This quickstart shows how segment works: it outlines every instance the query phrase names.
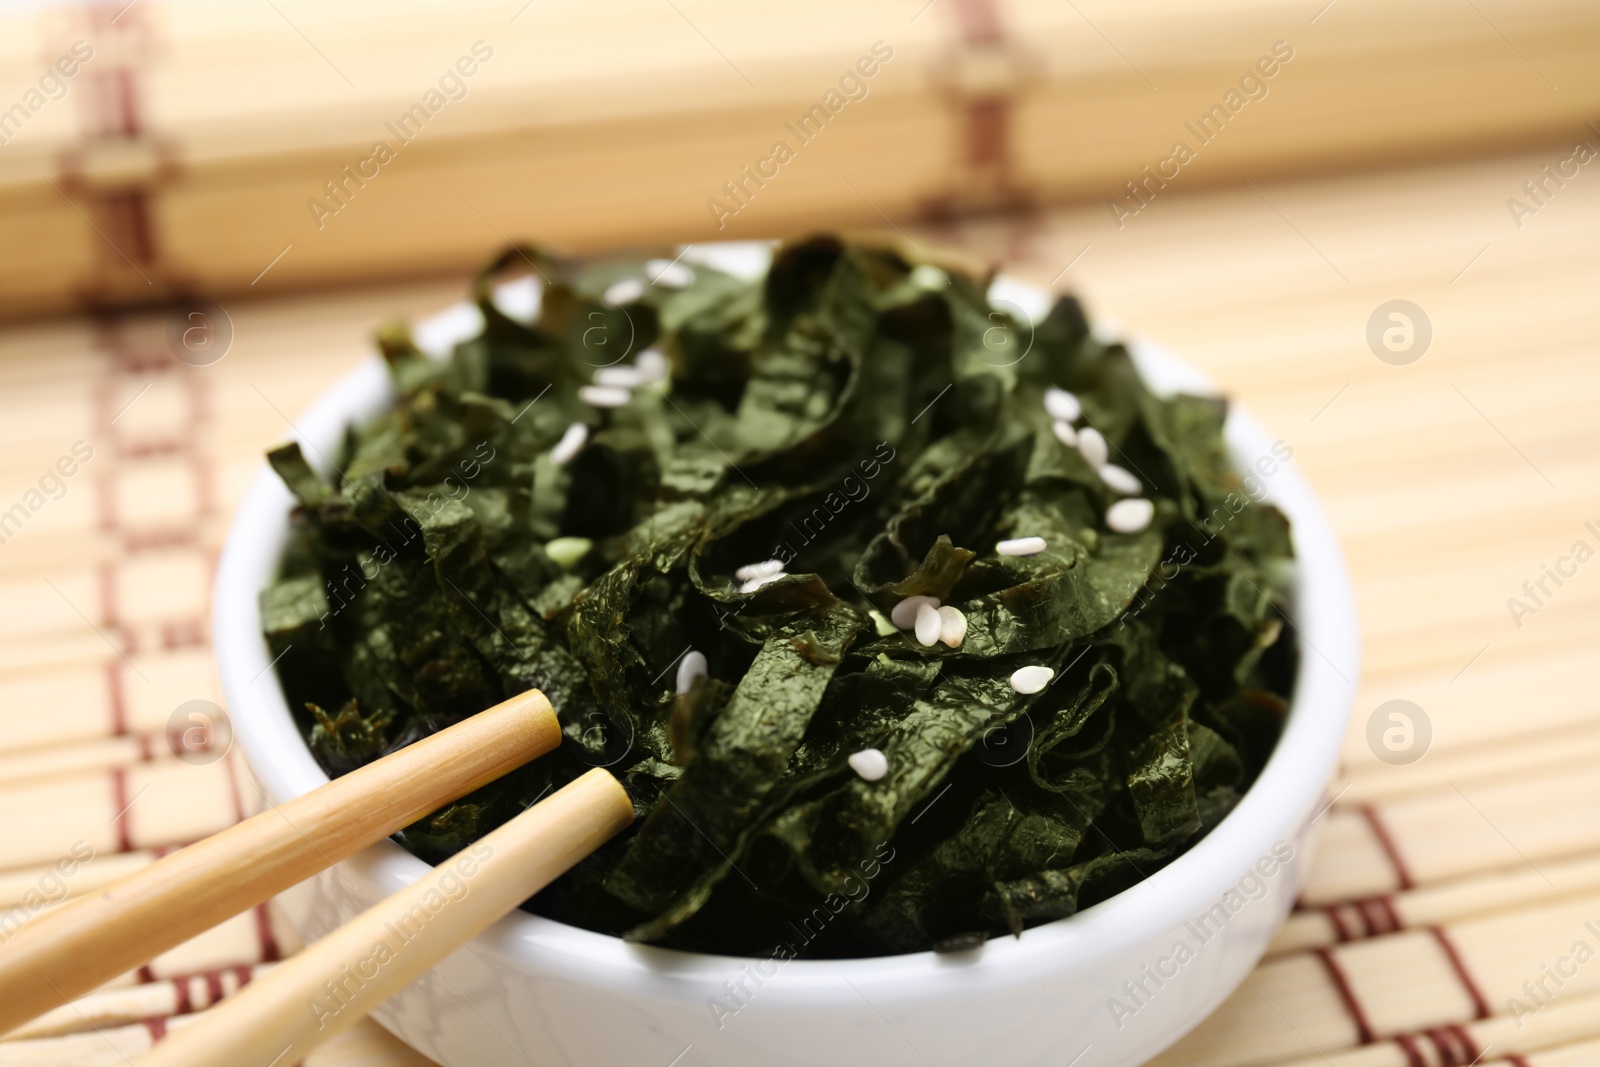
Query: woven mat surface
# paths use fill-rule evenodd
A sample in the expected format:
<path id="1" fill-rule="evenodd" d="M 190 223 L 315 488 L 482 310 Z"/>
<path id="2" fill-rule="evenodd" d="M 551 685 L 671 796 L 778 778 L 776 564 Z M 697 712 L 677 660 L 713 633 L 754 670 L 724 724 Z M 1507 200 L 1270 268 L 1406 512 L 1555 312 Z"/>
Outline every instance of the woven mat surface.
<path id="1" fill-rule="evenodd" d="M 1571 150 L 1555 144 L 1546 151 L 1439 168 L 1186 194 L 1174 189 L 1118 230 L 1102 205 L 939 230 L 903 225 L 911 240 L 993 257 L 1023 279 L 1077 289 L 1091 308 L 1188 356 L 1285 440 L 1323 498 L 1352 566 L 1364 637 L 1363 673 L 1343 765 L 1300 907 L 1247 985 L 1157 1063 L 1225 1067 L 1277 1064 L 1455 1067 L 1475 1062 L 1557 1067 L 1600 1063 L 1600 792 L 1592 620 L 1600 594 L 1600 450 L 1593 448 L 1600 308 L 1591 228 L 1600 220 L 1600 181 L 1580 174 L 1515 223 L 1506 201 Z M 0 331 L 0 510 L 24 507 L 0 548 L 0 902 L 26 914 L 229 824 L 252 800 L 231 756 L 192 764 L 171 756 L 167 735 L 204 701 L 221 702 L 205 638 L 210 576 L 229 516 L 269 447 L 316 395 L 368 353 L 371 327 L 389 314 L 422 316 L 463 296 L 461 278 L 229 306 L 235 337 L 225 359 L 195 368 L 170 358 L 159 318 L 55 321 Z M 295 947 L 293 935 L 267 909 L 238 918 L 0 1044 L 0 1064 L 119 1064 Z M 425 1062 L 369 1024 L 307 1062 L 394 1066 Z M 1410 301 L 1411 341 L 1402 322 L 1374 313 L 1393 300 Z M 1136 1016 L 1139 992 L 1106 991 Z"/>
<path id="2" fill-rule="evenodd" d="M 82 296 L 142 300 L 161 293 L 297 291 L 354 278 L 397 278 L 471 268 L 496 230 L 584 248 L 620 241 L 753 237 L 838 220 L 881 226 L 880 215 L 997 210 L 1071 196 L 1118 196 L 1129 178 L 1163 189 L 1178 137 L 1201 157 L 1174 186 L 1277 173 L 1405 153 L 1409 158 L 1580 130 L 1600 98 L 1600 10 L 1589 0 L 1520 0 L 1477 7 L 1455 0 L 1349 2 L 1268 0 L 1202 5 L 1180 0 L 765 0 L 757 14 L 741 0 L 590 0 L 582 4 L 395 4 L 386 0 L 294 1 L 220 5 L 203 0 L 59 0 L 0 5 L 0 95 L 9 109 L 60 56 L 75 70 L 62 97 L 0 127 L 0 317 L 13 322 Z"/>

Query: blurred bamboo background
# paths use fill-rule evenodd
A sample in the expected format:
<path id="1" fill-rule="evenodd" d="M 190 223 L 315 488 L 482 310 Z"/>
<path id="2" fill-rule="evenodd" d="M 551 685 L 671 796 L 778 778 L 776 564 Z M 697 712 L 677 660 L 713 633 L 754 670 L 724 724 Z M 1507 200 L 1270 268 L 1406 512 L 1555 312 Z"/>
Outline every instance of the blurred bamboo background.
<path id="1" fill-rule="evenodd" d="M 1584 134 L 1600 103 L 1600 8 L 1583 0 L 1529 0 L 1485 6 L 1464 0 L 1238 0 L 1205 6 L 1164 0 L 783 0 L 754 7 L 725 1 L 597 0 L 577 6 L 516 1 L 467 7 L 377 3 L 208 4 L 197 0 L 113 0 L 0 11 L 0 108 L 12 105 L 77 44 L 93 53 L 54 99 L 0 134 L 0 314 L 11 319 L 71 307 L 161 303 L 174 295 L 229 295 L 466 269 L 506 235 L 530 235 L 572 250 L 654 241 L 777 236 L 815 225 L 908 223 L 980 211 L 1025 211 L 1059 199 L 1119 200 L 1157 171 L 1180 139 L 1195 153 L 1172 181 L 1181 187 L 1478 154 Z M 763 186 L 743 178 L 741 199 L 727 192 L 781 140 L 794 152 Z M 875 69 L 852 100 L 839 83 L 865 57 Z M 1264 56 L 1277 68 L 1254 95 L 1238 89 Z M 833 90 L 841 104 L 807 127 L 796 125 Z M 1231 89 L 1241 103 L 1202 123 Z M 411 107 L 426 102 L 416 126 L 396 125 Z M 394 159 L 368 163 L 379 140 Z"/>

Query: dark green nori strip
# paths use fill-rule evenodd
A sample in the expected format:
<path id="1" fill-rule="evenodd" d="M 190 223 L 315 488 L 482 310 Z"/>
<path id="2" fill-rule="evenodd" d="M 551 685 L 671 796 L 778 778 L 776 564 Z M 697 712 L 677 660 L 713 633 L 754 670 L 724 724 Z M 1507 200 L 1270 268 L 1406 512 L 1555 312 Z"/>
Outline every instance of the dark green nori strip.
<path id="1" fill-rule="evenodd" d="M 765 280 L 746 282 L 699 264 L 684 289 L 653 287 L 624 309 L 600 298 L 618 279 L 651 277 L 637 261 L 569 262 L 531 248 L 508 250 L 478 281 L 485 328 L 441 363 L 425 358 L 399 323 L 378 333 L 401 398 L 390 412 L 348 434 L 331 483 L 291 444 L 269 456 L 297 501 L 281 578 L 262 594 L 264 631 L 315 757 L 338 775 L 532 685 L 551 696 L 568 741 L 561 749 L 402 830 L 399 841 L 436 862 L 594 765 L 610 766 L 628 784 L 640 821 L 528 903 L 531 910 L 598 930 L 675 947 L 755 955 L 843 956 L 965 947 L 1075 912 L 1160 869 L 1216 825 L 1254 780 L 1277 740 L 1292 688 L 1295 650 L 1282 605 L 1290 545 L 1287 522 L 1227 460 L 1220 400 L 1149 394 L 1123 347 L 1094 340 L 1076 300 L 1060 298 L 1021 353 L 1021 325 L 985 301 L 985 279 L 920 270 L 894 250 L 817 237 L 780 248 Z M 1041 400 L 1050 385 L 1071 389 L 1157 507 L 1150 529 L 1117 535 L 1102 520 L 1115 497 L 1078 453 L 1057 442 Z M 666 356 L 670 381 L 638 387 L 626 406 L 600 411 L 578 399 L 597 369 L 650 344 Z M 965 612 L 967 636 L 957 649 L 881 631 L 883 615 L 911 594 L 933 595 Z M 492 278 L 531 262 L 544 278 L 538 321 L 515 322 L 492 303 Z M 785 561 L 788 576 L 746 593 L 733 571 L 770 557 Z M 1051 686 L 1029 697 L 1010 689 L 1012 671 L 1033 663 L 1058 672 Z M 677 695 L 676 664 L 690 647 L 707 657 L 708 675 Z M 889 774 L 869 783 L 846 760 L 868 746 L 887 753 Z M 572 422 L 587 427 L 587 445 L 563 465 L 549 451 Z M 995 555 L 996 540 L 1041 535 L 1047 551 L 1023 559 Z M 586 550 L 546 551 L 556 537 L 588 539 Z"/>

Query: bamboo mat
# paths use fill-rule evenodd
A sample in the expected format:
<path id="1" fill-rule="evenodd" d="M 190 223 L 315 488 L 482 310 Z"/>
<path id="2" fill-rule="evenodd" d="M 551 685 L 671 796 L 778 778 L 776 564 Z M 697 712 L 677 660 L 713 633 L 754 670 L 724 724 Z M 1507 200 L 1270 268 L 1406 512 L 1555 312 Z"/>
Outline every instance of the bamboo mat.
<path id="1" fill-rule="evenodd" d="M 1486 150 L 1579 130 L 1600 105 L 1600 12 L 1589 0 L 1230 0 L 765 0 L 588 0 L 581 4 L 396 4 L 380 0 L 217 4 L 202 0 L 77 0 L 0 7 L 0 115 L 19 100 L 31 108 L 0 124 L 0 317 L 17 319 L 86 299 L 123 304 L 194 291 L 256 293 L 468 267 L 498 228 L 577 248 L 643 240 L 771 237 L 826 219 L 857 223 L 1037 204 L 1069 196 L 1136 207 L 1131 185 L 1162 197 L 1193 184 Z M 58 61 L 74 74 L 39 86 Z M 1173 161 L 1179 139 L 1196 158 Z"/>
<path id="2" fill-rule="evenodd" d="M 1600 775 L 1591 618 L 1600 602 L 1600 569 L 1575 563 L 1576 542 L 1600 548 L 1600 467 L 1592 411 L 1600 385 L 1595 227 L 1600 223 L 1600 180 L 1582 173 L 1517 228 L 1505 201 L 1566 151 L 1558 141 L 1543 151 L 1462 165 L 1302 183 L 1264 183 L 1160 200 L 1119 231 L 1098 205 L 947 227 L 902 226 L 916 247 L 948 246 L 1005 262 L 1020 278 L 1077 289 L 1098 316 L 1113 316 L 1192 359 L 1288 443 L 1325 502 L 1351 563 L 1364 634 L 1364 671 L 1343 766 L 1302 903 L 1250 981 L 1157 1064 L 1163 1067 L 1461 1067 L 1472 1062 L 1547 1067 L 1600 1064 Z M 191 763 L 172 756 L 168 738 L 188 701 L 220 699 L 204 640 L 209 577 L 227 520 L 266 448 L 321 390 L 368 353 L 372 325 L 391 313 L 418 317 L 460 298 L 466 286 L 456 279 L 231 305 L 233 349 L 215 365 L 189 368 L 168 357 L 159 319 L 57 320 L 0 330 L 0 512 L 82 441 L 94 451 L 0 548 L 0 900 L 25 911 L 62 892 L 83 893 L 161 852 L 228 824 L 254 800 L 231 758 Z M 270 910 L 248 913 L 0 1043 L 0 1064 L 116 1064 L 295 948 Z M 1379 360 L 1366 339 L 1374 310 L 1396 298 L 1414 302 L 1432 325 L 1427 352 L 1405 366 Z M 1412 701 L 1432 727 L 1426 755 L 1404 766 L 1385 762 L 1368 742 L 1368 718 L 1391 700 Z M 308 1062 L 392 1067 L 423 1062 L 370 1025 Z"/>

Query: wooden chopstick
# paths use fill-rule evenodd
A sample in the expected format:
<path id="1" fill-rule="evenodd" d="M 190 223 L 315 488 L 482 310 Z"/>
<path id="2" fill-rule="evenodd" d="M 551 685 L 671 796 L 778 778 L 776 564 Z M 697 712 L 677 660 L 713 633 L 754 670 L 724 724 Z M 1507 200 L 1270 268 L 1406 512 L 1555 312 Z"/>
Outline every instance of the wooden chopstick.
<path id="1" fill-rule="evenodd" d="M 632 822 L 633 806 L 621 784 L 608 772 L 597 767 L 506 823 L 412 885 L 377 904 L 258 979 L 189 1026 L 174 1032 L 138 1061 L 139 1067 L 296 1064 L 312 1047 L 347 1028 Z"/>
<path id="2" fill-rule="evenodd" d="M 561 729 L 546 697 L 532 689 L 298 797 L 178 851 L 99 890 L 41 914 L 15 932 L 0 953 L 0 1034 L 63 1004 L 193 936 L 253 906 L 561 744 Z"/>

